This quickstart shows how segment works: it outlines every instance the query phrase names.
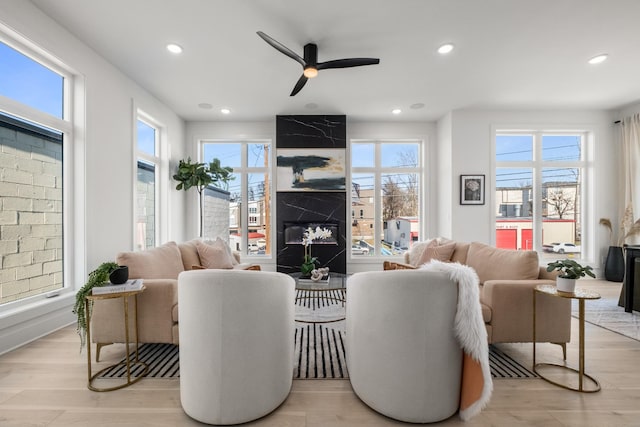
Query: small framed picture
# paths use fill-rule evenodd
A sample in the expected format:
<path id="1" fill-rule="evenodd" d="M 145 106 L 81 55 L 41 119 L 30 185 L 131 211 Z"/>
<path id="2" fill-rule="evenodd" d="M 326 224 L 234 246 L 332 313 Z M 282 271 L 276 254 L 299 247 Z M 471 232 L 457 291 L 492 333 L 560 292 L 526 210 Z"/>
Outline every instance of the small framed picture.
<path id="1" fill-rule="evenodd" d="M 485 175 L 460 175 L 460 205 L 485 205 Z"/>

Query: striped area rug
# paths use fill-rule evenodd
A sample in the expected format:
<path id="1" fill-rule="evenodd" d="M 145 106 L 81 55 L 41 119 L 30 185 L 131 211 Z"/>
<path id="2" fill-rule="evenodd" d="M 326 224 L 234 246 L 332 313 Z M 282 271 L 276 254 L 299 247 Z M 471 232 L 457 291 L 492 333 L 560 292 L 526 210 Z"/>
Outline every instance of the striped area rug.
<path id="1" fill-rule="evenodd" d="M 295 334 L 293 379 L 344 379 L 349 378 L 345 354 L 345 320 L 326 323 L 310 323 L 296 322 Z M 142 344 L 139 350 L 139 359 L 149 365 L 147 377 L 158 378 L 166 378 L 179 377 L 179 347 L 171 344 Z M 336 318 L 336 314 L 344 316 L 343 296 L 330 294 L 325 298 L 311 298 L 300 293 L 296 299 L 296 319 L 311 311 L 315 320 Z M 492 378 L 538 378 L 536 374 L 494 346 L 490 346 L 489 351 Z M 115 367 L 103 373 L 100 378 L 118 378 L 126 375 L 124 365 L 116 365 Z M 135 367 L 131 373 L 135 376 L 139 367 Z"/>
<path id="2" fill-rule="evenodd" d="M 294 366 L 293 379 L 299 379 L 348 378 L 345 353 L 345 330 L 344 321 L 325 324 L 308 324 L 296 323 L 295 339 Z"/>
<path id="3" fill-rule="evenodd" d="M 490 369 L 492 378 L 510 378 L 514 379 L 535 378 L 540 378 L 537 374 L 524 366 L 496 347 L 490 344 L 489 349 Z"/>

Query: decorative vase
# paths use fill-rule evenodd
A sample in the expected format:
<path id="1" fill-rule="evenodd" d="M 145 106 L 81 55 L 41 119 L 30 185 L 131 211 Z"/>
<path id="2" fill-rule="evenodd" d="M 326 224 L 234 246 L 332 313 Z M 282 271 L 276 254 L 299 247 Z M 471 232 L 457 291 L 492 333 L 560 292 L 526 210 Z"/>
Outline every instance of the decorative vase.
<path id="1" fill-rule="evenodd" d="M 110 282 L 113 284 L 121 284 L 125 283 L 128 279 L 129 275 L 128 267 L 126 266 L 119 266 L 115 270 L 110 273 L 109 278 Z"/>
<path id="2" fill-rule="evenodd" d="M 557 277 L 556 280 L 556 286 L 558 291 L 561 292 L 570 293 L 574 293 L 575 289 L 575 283 L 576 279 L 573 279 L 561 277 Z"/>
<path id="3" fill-rule="evenodd" d="M 623 252 L 622 247 L 618 246 L 609 246 L 607 257 L 605 263 L 605 267 L 604 272 L 606 280 L 614 282 L 622 282 L 624 278 L 625 272 L 625 264 Z"/>

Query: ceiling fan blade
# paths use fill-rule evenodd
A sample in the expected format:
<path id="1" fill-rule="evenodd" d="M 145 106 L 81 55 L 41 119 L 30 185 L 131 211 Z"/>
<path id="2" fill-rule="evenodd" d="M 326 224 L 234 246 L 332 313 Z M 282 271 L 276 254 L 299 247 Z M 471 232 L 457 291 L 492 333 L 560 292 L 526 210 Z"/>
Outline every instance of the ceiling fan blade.
<path id="1" fill-rule="evenodd" d="M 300 63 L 304 67 L 305 63 L 304 59 L 288 48 L 282 44 L 261 31 L 257 31 L 257 34 L 265 41 L 277 50 Z"/>
<path id="2" fill-rule="evenodd" d="M 327 69 L 344 68 L 379 64 L 380 61 L 379 58 L 350 58 L 346 59 L 332 60 L 316 64 L 318 70 Z"/>
<path id="3" fill-rule="evenodd" d="M 299 79 L 293 89 L 290 95 L 290 96 L 294 96 L 303 88 L 306 83 L 308 79 L 303 73 Z"/>

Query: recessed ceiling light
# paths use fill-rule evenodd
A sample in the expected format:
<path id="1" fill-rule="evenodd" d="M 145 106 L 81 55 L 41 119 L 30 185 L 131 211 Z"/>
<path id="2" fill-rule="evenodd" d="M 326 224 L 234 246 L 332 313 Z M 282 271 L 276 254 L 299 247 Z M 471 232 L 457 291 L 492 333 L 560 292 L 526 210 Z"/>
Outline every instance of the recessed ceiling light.
<path id="1" fill-rule="evenodd" d="M 423 103 L 415 103 L 410 106 L 411 109 L 420 109 L 425 107 L 425 104 Z"/>
<path id="2" fill-rule="evenodd" d="M 598 64 L 604 62 L 608 57 L 608 55 L 606 54 L 601 54 L 596 56 L 595 56 L 588 60 L 588 63 L 593 65 L 594 64 Z"/>
<path id="3" fill-rule="evenodd" d="M 401 109 L 395 108 L 397 109 L 393 109 L 392 112 L 395 115 L 397 115 L 401 113 L 402 111 Z"/>
<path id="4" fill-rule="evenodd" d="M 168 51 L 175 54 L 179 54 L 182 53 L 183 49 L 182 47 L 176 44 L 172 43 L 166 45 L 166 47 Z"/>
<path id="5" fill-rule="evenodd" d="M 212 104 L 208 103 L 201 103 L 197 105 L 199 106 L 198 107 L 202 109 L 212 109 Z"/>
<path id="6" fill-rule="evenodd" d="M 220 111 L 221 113 L 226 115 L 230 114 L 231 110 L 227 108 L 222 108 Z"/>
<path id="7" fill-rule="evenodd" d="M 440 46 L 437 51 L 441 54 L 445 54 L 449 53 L 454 49 L 454 45 L 450 43 L 447 43 Z"/>

